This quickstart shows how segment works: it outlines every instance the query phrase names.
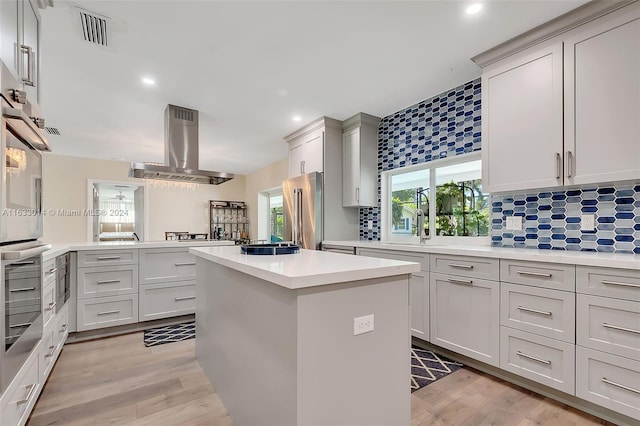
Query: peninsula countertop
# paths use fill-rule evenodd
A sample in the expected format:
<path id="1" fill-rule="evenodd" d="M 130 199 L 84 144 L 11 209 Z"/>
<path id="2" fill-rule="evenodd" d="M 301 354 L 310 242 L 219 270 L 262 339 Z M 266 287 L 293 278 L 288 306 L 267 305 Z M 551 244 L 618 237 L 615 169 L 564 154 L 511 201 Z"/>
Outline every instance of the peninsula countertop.
<path id="1" fill-rule="evenodd" d="M 386 277 L 413 273 L 419 271 L 420 267 L 418 263 L 366 257 L 350 256 L 334 253 L 312 250 L 301 250 L 297 254 L 275 255 L 250 255 L 242 254 L 239 246 L 233 247 L 191 247 L 189 252 L 200 258 L 214 262 L 247 274 L 273 283 L 289 289 L 298 289 L 317 286 L 382 277 Z"/>

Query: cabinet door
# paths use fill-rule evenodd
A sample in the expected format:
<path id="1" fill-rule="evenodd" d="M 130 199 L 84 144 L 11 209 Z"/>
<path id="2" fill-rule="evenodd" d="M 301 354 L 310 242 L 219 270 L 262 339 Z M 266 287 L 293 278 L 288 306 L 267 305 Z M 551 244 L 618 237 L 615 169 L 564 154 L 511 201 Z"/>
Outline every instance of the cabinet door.
<path id="1" fill-rule="evenodd" d="M 23 25 L 22 30 L 23 34 L 22 43 L 23 47 L 20 54 L 22 67 L 21 70 L 21 75 L 29 99 L 38 101 L 39 56 L 39 13 L 36 4 L 27 0 L 23 2 Z"/>
<path id="2" fill-rule="evenodd" d="M 289 146 L 288 163 L 288 177 L 291 178 L 299 176 L 302 174 L 302 169 L 303 153 L 304 149 L 302 143 L 293 143 Z"/>
<path id="3" fill-rule="evenodd" d="M 360 128 L 355 128 L 343 134 L 343 207 L 359 206 L 360 176 Z"/>
<path id="4" fill-rule="evenodd" d="M 320 130 L 311 134 L 304 140 L 303 147 L 303 174 L 314 172 L 324 172 L 323 161 L 324 132 Z"/>
<path id="5" fill-rule="evenodd" d="M 430 341 L 435 344 L 494 366 L 499 366 L 499 282 L 433 273 L 431 273 L 430 288 Z"/>
<path id="6" fill-rule="evenodd" d="M 19 0 L 6 0 L 0 2 L 0 57 L 5 65 L 17 76 L 19 74 L 18 57 L 18 10 Z"/>
<path id="7" fill-rule="evenodd" d="M 410 275 L 410 304 L 411 326 L 411 335 L 418 338 L 429 341 L 429 273 L 421 271 Z"/>
<path id="8" fill-rule="evenodd" d="M 562 43 L 557 43 L 515 60 L 484 72 L 482 79 L 483 96 L 482 111 L 482 128 L 483 140 L 482 155 L 483 189 L 488 192 L 498 192 L 558 186 L 562 184 L 563 118 Z"/>
<path id="9" fill-rule="evenodd" d="M 640 177 L 640 14 L 637 10 L 613 22 L 588 29 L 565 41 L 565 147 L 566 153 L 565 184 L 585 184 L 636 179 Z"/>

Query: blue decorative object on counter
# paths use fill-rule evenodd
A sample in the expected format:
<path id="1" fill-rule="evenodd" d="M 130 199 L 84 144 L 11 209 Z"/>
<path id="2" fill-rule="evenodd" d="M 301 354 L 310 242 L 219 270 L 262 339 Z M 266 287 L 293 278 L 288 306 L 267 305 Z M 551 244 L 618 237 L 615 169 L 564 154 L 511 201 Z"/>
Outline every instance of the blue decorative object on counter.
<path id="1" fill-rule="evenodd" d="M 246 244 L 241 246 L 241 253 L 249 255 L 277 255 L 292 254 L 300 252 L 300 246 L 294 244 L 288 243 L 281 243 L 277 244 Z"/>

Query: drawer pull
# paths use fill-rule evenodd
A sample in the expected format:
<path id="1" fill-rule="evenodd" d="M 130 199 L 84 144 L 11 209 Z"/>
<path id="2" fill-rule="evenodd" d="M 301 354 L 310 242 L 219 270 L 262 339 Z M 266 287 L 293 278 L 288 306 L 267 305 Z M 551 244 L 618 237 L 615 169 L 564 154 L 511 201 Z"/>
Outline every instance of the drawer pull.
<path id="1" fill-rule="evenodd" d="M 55 306 L 56 306 L 56 302 L 53 302 L 48 304 L 48 308 L 45 310 L 50 311 L 54 310 Z"/>
<path id="2" fill-rule="evenodd" d="M 448 282 L 452 283 L 461 284 L 467 284 L 469 285 L 473 283 L 473 280 L 467 280 L 451 278 L 447 278 Z"/>
<path id="3" fill-rule="evenodd" d="M 122 311 L 120 310 L 112 310 L 110 311 L 98 312 L 97 314 L 98 316 L 102 315 L 106 315 L 119 313 Z"/>
<path id="4" fill-rule="evenodd" d="M 121 256 L 100 256 L 102 257 L 97 257 L 98 262 L 99 261 L 108 260 L 120 260 L 121 258 Z"/>
<path id="5" fill-rule="evenodd" d="M 628 391 L 633 392 L 637 394 L 640 394 L 640 390 L 635 389 L 609 380 L 603 377 L 601 380 L 605 383 Z"/>
<path id="6" fill-rule="evenodd" d="M 57 268 L 50 269 L 48 272 L 48 274 L 52 274 L 58 271 L 59 268 L 55 267 Z"/>
<path id="7" fill-rule="evenodd" d="M 175 263 L 175 266 L 194 266 L 197 264 L 194 262 L 188 262 L 184 263 Z"/>
<path id="8" fill-rule="evenodd" d="M 196 296 L 186 296 L 184 297 L 177 297 L 176 296 L 175 301 L 190 300 L 196 299 Z"/>
<path id="9" fill-rule="evenodd" d="M 517 309 L 523 311 L 534 313 L 547 316 L 552 316 L 552 312 L 542 311 L 534 309 L 528 308 L 522 306 L 518 306 Z"/>
<path id="10" fill-rule="evenodd" d="M 114 279 L 112 280 L 105 280 L 97 281 L 97 283 L 98 285 L 103 284 L 118 283 L 121 281 L 119 280 Z"/>
<path id="11" fill-rule="evenodd" d="M 546 360 L 529 355 L 519 351 L 516 351 L 517 355 L 521 356 L 521 357 L 529 359 L 546 365 L 550 365 L 553 363 L 549 360 Z"/>
<path id="12" fill-rule="evenodd" d="M 45 357 L 46 358 L 52 357 L 54 354 L 56 346 L 50 346 L 49 349 L 49 353 L 46 354 Z"/>
<path id="13" fill-rule="evenodd" d="M 11 325 L 9 325 L 9 328 L 15 328 L 28 327 L 32 325 L 32 323 L 30 322 L 26 323 L 23 323 Z"/>
<path id="14" fill-rule="evenodd" d="M 61 332 L 65 332 L 67 329 L 67 324 L 63 324 L 61 327 L 60 333 Z"/>
<path id="15" fill-rule="evenodd" d="M 33 291 L 37 289 L 34 287 L 30 287 L 28 288 L 24 288 L 10 289 L 9 292 L 12 293 L 20 292 Z"/>
<path id="16" fill-rule="evenodd" d="M 21 405 L 29 402 L 33 395 L 33 394 L 37 388 L 37 384 L 32 384 L 25 387 L 29 389 L 26 395 L 23 399 L 16 401 L 16 404 Z"/>
<path id="17" fill-rule="evenodd" d="M 470 270 L 474 268 L 474 266 L 473 265 L 457 264 L 453 264 L 452 263 L 448 264 L 449 267 L 454 268 Z"/>
<path id="18" fill-rule="evenodd" d="M 601 280 L 601 283 L 607 285 L 611 285 L 624 286 L 631 287 L 640 288 L 640 285 L 628 283 L 619 282 L 607 280 Z"/>
<path id="19" fill-rule="evenodd" d="M 622 327 L 614 325 L 606 324 L 608 323 L 603 323 L 602 325 L 603 327 L 613 329 L 627 332 L 631 333 L 640 334 L 640 330 L 638 330 Z"/>
<path id="20" fill-rule="evenodd" d="M 525 271 L 519 271 L 519 270 L 515 272 L 520 275 L 536 277 L 551 278 L 553 274 L 549 273 L 541 273 Z"/>

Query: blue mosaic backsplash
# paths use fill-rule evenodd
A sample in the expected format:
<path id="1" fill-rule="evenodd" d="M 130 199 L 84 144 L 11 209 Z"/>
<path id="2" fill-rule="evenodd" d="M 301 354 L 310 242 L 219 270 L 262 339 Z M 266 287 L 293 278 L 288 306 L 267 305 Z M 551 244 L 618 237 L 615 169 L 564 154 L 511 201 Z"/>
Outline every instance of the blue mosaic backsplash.
<path id="1" fill-rule="evenodd" d="M 481 138 L 481 96 L 480 79 L 477 79 L 438 95 L 383 118 L 380 123 L 378 131 L 378 205 L 380 205 L 380 172 L 480 150 Z M 380 240 L 380 208 L 360 208 L 360 240 Z M 369 230 L 367 226 L 370 219 L 373 223 L 373 229 Z"/>
<path id="2" fill-rule="evenodd" d="M 491 238 L 493 246 L 582 251 L 590 251 L 640 254 L 640 183 L 622 185 L 517 195 L 493 195 L 491 220 L 492 224 Z M 519 216 L 523 218 L 523 229 L 519 231 L 506 230 L 506 216 Z M 595 215 L 595 231 L 581 231 L 581 217 L 584 213 Z"/>

